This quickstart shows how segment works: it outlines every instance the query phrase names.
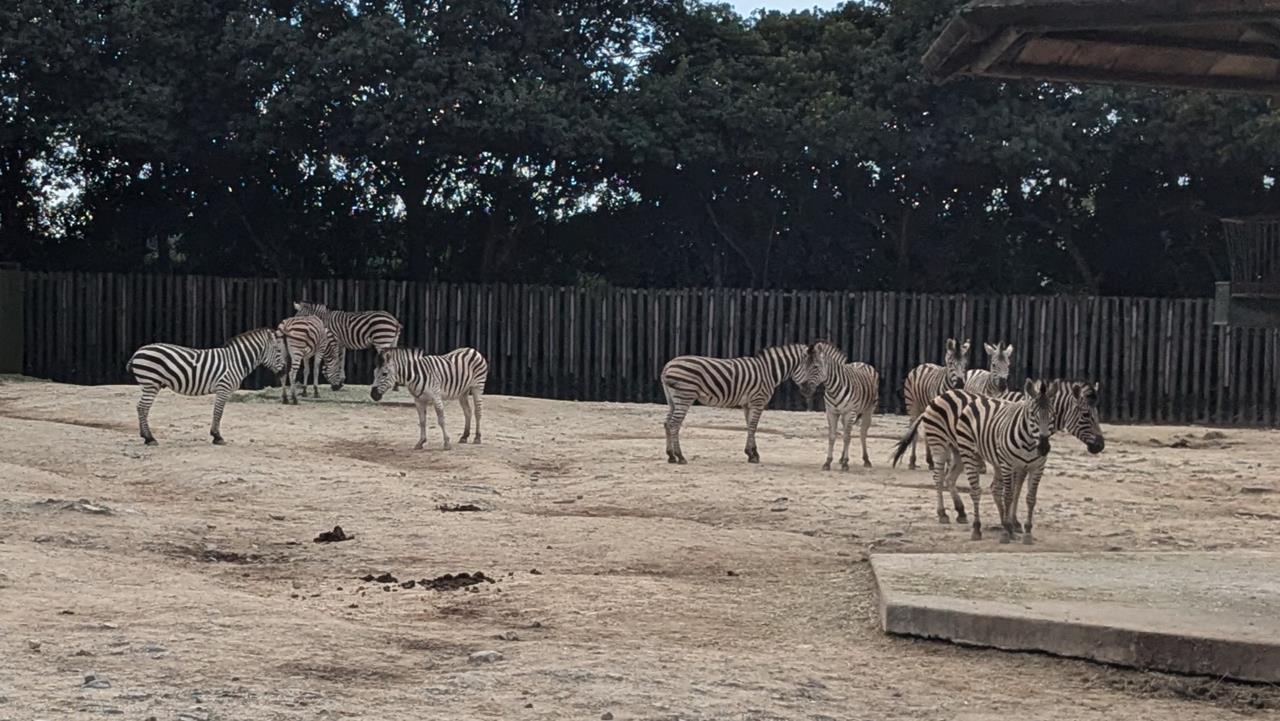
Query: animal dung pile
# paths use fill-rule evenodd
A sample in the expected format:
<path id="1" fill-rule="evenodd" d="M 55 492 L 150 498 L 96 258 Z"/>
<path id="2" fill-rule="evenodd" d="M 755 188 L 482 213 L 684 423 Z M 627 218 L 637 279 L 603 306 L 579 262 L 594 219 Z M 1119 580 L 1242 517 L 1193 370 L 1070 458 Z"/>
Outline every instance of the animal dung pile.
<path id="1" fill-rule="evenodd" d="M 313 541 L 319 543 L 339 542 L 343 541 L 352 540 L 354 536 L 346 534 L 340 526 L 335 526 L 332 531 L 326 531 L 319 534 Z"/>
<path id="2" fill-rule="evenodd" d="M 471 573 L 445 574 L 434 578 L 417 580 L 410 579 L 402 582 L 391 573 L 384 573 L 377 576 L 371 574 L 361 577 L 361 581 L 386 585 L 397 584 L 402 588 L 407 589 L 418 587 L 425 589 L 441 591 L 448 591 L 460 589 L 484 583 L 494 584 L 496 580 L 482 572 Z"/>

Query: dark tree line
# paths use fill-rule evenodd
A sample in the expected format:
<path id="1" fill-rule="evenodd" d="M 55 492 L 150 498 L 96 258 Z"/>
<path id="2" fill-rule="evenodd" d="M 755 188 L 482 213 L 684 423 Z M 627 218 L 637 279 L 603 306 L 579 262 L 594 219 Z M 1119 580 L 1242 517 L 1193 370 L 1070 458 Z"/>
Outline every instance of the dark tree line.
<path id="1" fill-rule="evenodd" d="M 1089 291 L 1130 295 L 1205 294 L 1224 266 L 1217 217 L 1275 210 L 1280 118 L 1265 99 L 978 80 L 935 86 L 920 77 L 920 58 L 956 4 L 953 0 L 850 2 L 833 11 L 739 17 L 724 6 L 661 0 L 8 0 L 0 9 L 0 257 L 34 268 L 165 271 L 241 275 L 377 277 L 668 286 L 701 285 L 996 292 Z"/>

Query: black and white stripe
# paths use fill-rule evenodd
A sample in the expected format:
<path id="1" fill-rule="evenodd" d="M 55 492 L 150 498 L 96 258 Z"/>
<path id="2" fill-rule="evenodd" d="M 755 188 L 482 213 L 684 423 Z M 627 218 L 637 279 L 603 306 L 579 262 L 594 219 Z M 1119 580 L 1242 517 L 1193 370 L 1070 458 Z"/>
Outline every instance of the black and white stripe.
<path id="1" fill-rule="evenodd" d="M 260 364 L 277 374 L 289 365 L 288 351 L 281 333 L 277 329 L 259 328 L 234 337 L 222 348 L 198 349 L 164 343 L 150 344 L 139 348 L 130 358 L 126 367 L 142 388 L 142 397 L 137 406 L 140 435 L 149 446 L 157 443 L 149 428 L 148 419 L 151 407 L 160 390 L 167 387 L 179 394 L 192 396 L 216 394 L 210 433 L 215 444 L 223 444 L 219 425 L 226 402 L 247 376 Z"/>
<path id="2" fill-rule="evenodd" d="M 828 424 L 828 450 L 823 469 L 830 470 L 838 424 L 843 423 L 843 449 L 840 463 L 842 471 L 849 469 L 849 449 L 853 420 L 859 419 L 863 464 L 866 468 L 871 466 L 867 448 L 867 433 L 874 413 L 878 405 L 879 391 L 879 374 L 873 366 L 859 362 L 848 362 L 844 352 L 826 340 L 814 343 L 812 349 L 819 375 L 819 381 L 824 385 L 824 402 Z"/>
<path id="3" fill-rule="evenodd" d="M 980 500 L 980 473 L 984 460 L 992 463 L 995 470 L 992 491 L 1004 531 L 1000 542 L 1007 542 L 1012 536 L 1011 515 L 1007 515 L 1016 474 L 1025 473 L 1035 485 L 1043 471 L 1053 427 L 1052 398 L 1058 390 L 1041 381 L 1028 380 L 1024 388 L 1025 398 L 1021 401 L 1007 401 L 956 390 L 945 393 L 931 401 L 924 413 L 911 424 L 907 434 L 898 444 L 893 459 L 895 466 L 921 428 L 926 429 L 926 440 L 940 461 L 934 472 L 939 521 L 948 522 L 943 502 L 943 490 L 953 488 L 955 475 L 963 468 L 968 472 L 974 512 L 972 538 L 981 539 Z M 965 521 L 965 510 L 954 492 L 958 522 Z M 1029 511 L 1025 542 L 1029 543 L 1031 516 Z"/>
<path id="4" fill-rule="evenodd" d="M 426 411 L 428 403 L 434 406 L 443 438 L 443 446 L 447 451 L 451 447 L 445 426 L 443 404 L 445 400 L 458 399 L 464 412 L 465 424 L 459 443 L 467 443 L 470 436 L 472 410 L 467 398 L 474 400 L 475 424 L 474 444 L 481 444 L 481 419 L 483 395 L 489 366 L 483 355 L 473 348 L 464 347 L 439 356 L 428 355 L 417 349 L 395 348 L 380 351 L 371 396 L 375 401 L 380 399 L 395 386 L 405 385 L 413 396 L 419 417 L 420 437 L 415 449 L 422 449 L 426 442 Z"/>
<path id="5" fill-rule="evenodd" d="M 909 417 L 913 420 L 917 419 L 932 400 L 943 393 L 953 389 L 964 388 L 970 343 L 968 339 L 958 345 L 956 339 L 948 338 L 945 345 L 944 365 L 929 363 L 918 365 L 910 371 L 904 382 L 904 397 Z M 909 463 L 909 469 L 916 469 L 916 444 L 913 438 Z M 929 468 L 934 469 L 935 463 L 928 443 L 926 441 L 926 461 Z"/>
<path id="6" fill-rule="evenodd" d="M 743 408 L 747 428 L 747 439 L 744 451 L 750 463 L 759 463 L 759 457 L 755 436 L 760 417 L 779 384 L 789 377 L 796 382 L 806 398 L 811 398 L 816 382 L 817 373 L 808 344 L 792 344 L 766 348 L 754 356 L 724 359 L 700 356 L 680 356 L 672 359 L 663 368 L 660 379 L 670 409 L 664 425 L 669 463 L 686 463 L 679 441 L 680 429 L 691 405 L 696 401 L 709 406 Z"/>
<path id="7" fill-rule="evenodd" d="M 295 382 L 299 366 L 303 372 L 302 395 L 307 396 L 308 374 L 310 370 L 312 388 L 318 398 L 318 384 L 322 362 L 325 376 L 331 383 L 337 376 L 343 360 L 332 337 L 318 316 L 295 316 L 283 320 L 278 327 L 285 339 L 289 352 L 291 363 L 284 375 L 282 386 L 282 402 L 297 404 L 297 392 Z M 305 364 L 307 360 L 313 360 L 310 365 Z"/>
<path id="8" fill-rule="evenodd" d="M 338 347 L 337 352 L 344 361 L 336 370 L 336 378 L 330 377 L 332 390 L 340 390 L 345 380 L 345 351 L 372 348 L 379 351 L 398 346 L 400 341 L 402 325 L 391 313 L 379 310 L 354 312 L 329 309 L 325 304 L 294 302 L 297 316 L 313 315 L 322 319 Z"/>
<path id="9" fill-rule="evenodd" d="M 963 389 L 968 392 L 992 396 L 1008 391 L 1011 360 L 1015 348 L 1011 345 L 1002 348 L 1000 344 L 993 345 L 984 342 L 984 349 L 988 355 L 990 368 L 969 370 L 966 374 Z"/>

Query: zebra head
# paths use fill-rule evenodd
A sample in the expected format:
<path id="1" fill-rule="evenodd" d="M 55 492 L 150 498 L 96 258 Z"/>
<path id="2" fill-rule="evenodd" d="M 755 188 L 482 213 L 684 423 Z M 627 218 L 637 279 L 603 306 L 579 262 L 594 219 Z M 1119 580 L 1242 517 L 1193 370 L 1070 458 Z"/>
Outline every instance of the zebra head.
<path id="1" fill-rule="evenodd" d="M 805 345 L 801 344 L 785 347 L 784 357 L 792 365 L 788 376 L 798 387 L 806 403 L 806 408 L 810 408 L 813 397 L 817 387 L 822 383 L 824 377 L 819 367 L 814 344 Z M 793 360 L 791 356 L 792 348 L 800 351 Z"/>
<path id="2" fill-rule="evenodd" d="M 1098 411 L 1098 383 L 1070 383 L 1065 386 L 1070 389 L 1070 394 L 1063 396 L 1063 390 L 1059 390 L 1060 397 L 1054 405 L 1063 407 L 1062 420 L 1062 427 L 1084 443 L 1090 454 L 1101 453 L 1105 447 L 1105 440 L 1101 429 Z"/>
<path id="3" fill-rule="evenodd" d="M 266 344 L 261 365 L 266 367 L 272 372 L 279 375 L 289 367 L 291 360 L 284 332 L 278 329 L 272 329 L 270 338 Z"/>
<path id="4" fill-rule="evenodd" d="M 297 316 L 316 316 L 321 318 L 327 320 L 329 315 L 329 310 L 326 304 L 320 303 L 312 303 L 299 301 L 293 304 Z"/>
<path id="5" fill-rule="evenodd" d="M 395 386 L 399 373 L 398 360 L 393 352 L 389 350 L 383 350 L 379 353 L 374 375 L 374 382 L 369 395 L 373 400 L 378 401 Z"/>
<path id="6" fill-rule="evenodd" d="M 320 350 L 322 361 L 322 367 L 325 377 L 330 383 L 331 390 L 336 391 L 341 390 L 345 382 L 345 354 L 342 348 L 326 329 Z"/>
<path id="7" fill-rule="evenodd" d="M 957 348 L 957 340 L 948 337 L 946 346 L 945 363 L 947 389 L 963 390 L 965 384 L 968 361 L 968 355 L 970 348 L 970 340 L 967 339 Z"/>
<path id="8" fill-rule="evenodd" d="M 845 353 L 831 342 L 823 340 L 818 340 L 809 345 L 809 362 L 812 366 L 814 385 L 830 383 L 837 371 L 847 360 Z"/>
<path id="9" fill-rule="evenodd" d="M 1042 457 L 1050 452 L 1050 438 L 1054 431 L 1054 417 L 1052 401 L 1058 387 L 1039 380 L 1028 379 L 1024 385 L 1025 398 L 1023 407 L 1028 411 L 1024 414 L 1026 430 L 1037 437 L 1037 449 Z"/>
<path id="10" fill-rule="evenodd" d="M 992 345 L 984 342 L 984 348 L 989 358 L 989 370 L 992 380 L 995 384 L 998 392 L 1004 392 L 1008 390 L 1008 382 L 1010 370 L 1011 358 L 1014 348 L 1012 344 L 1002 349 L 1000 344 Z"/>

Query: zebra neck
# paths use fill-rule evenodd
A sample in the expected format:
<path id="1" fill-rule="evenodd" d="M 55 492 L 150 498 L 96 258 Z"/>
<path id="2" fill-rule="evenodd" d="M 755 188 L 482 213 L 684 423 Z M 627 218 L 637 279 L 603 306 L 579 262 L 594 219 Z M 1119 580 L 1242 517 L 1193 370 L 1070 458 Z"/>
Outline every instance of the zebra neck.
<path id="1" fill-rule="evenodd" d="M 803 346 L 782 346 L 768 349 L 761 357 L 764 371 L 775 387 L 783 382 L 788 376 L 792 375 L 800 362 L 802 352 L 807 352 L 807 348 Z"/>
<path id="2" fill-rule="evenodd" d="M 226 348 L 230 351 L 228 360 L 230 365 L 247 377 L 257 366 L 266 364 L 269 339 L 263 335 L 257 334 L 228 345 Z"/>

